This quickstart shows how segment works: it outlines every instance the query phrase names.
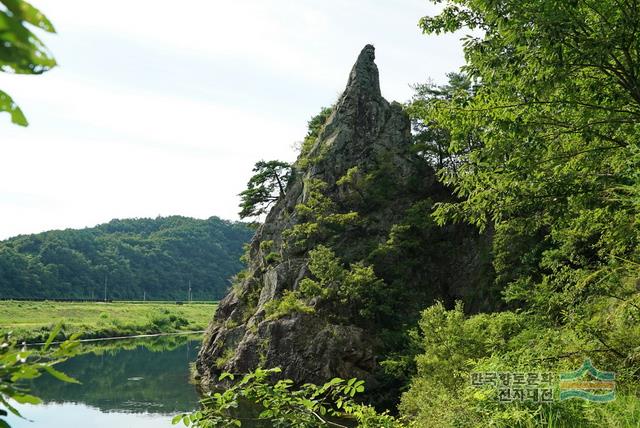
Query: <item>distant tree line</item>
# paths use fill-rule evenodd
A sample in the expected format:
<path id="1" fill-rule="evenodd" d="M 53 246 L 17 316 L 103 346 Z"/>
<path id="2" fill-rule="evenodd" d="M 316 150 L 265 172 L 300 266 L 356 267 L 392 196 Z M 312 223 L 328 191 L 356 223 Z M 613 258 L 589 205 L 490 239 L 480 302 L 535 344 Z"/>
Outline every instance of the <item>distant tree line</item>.
<path id="1" fill-rule="evenodd" d="M 108 299 L 186 300 L 191 286 L 191 298 L 195 300 L 211 300 L 223 297 L 228 286 L 228 279 L 241 269 L 240 257 L 243 246 L 253 233 L 245 224 L 226 221 L 215 217 L 204 220 L 173 216 L 164 218 L 115 220 L 99 226 L 77 230 L 72 229 L 19 236 L 0 242 L 0 298 L 26 298 L 103 299 L 106 293 Z"/>

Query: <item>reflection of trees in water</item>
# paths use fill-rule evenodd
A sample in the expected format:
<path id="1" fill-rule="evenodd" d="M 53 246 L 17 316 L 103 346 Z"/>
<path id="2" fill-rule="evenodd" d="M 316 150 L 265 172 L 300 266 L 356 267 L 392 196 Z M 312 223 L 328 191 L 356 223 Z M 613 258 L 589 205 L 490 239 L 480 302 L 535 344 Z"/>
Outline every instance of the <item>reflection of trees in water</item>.
<path id="1" fill-rule="evenodd" d="M 171 414 L 176 412 L 192 410 L 197 407 L 198 397 L 195 386 L 189 383 L 189 363 L 195 360 L 200 341 L 182 336 L 163 337 L 98 343 L 93 343 L 84 347 L 87 352 L 59 365 L 59 369 L 82 382 L 82 384 L 68 384 L 62 383 L 50 376 L 45 375 L 32 382 L 33 392 L 45 402 L 74 402 L 96 407 L 103 411 L 113 411 L 161 413 Z"/>
<path id="2" fill-rule="evenodd" d="M 200 339 L 200 335 L 184 334 L 179 334 L 173 335 L 170 334 L 153 337 L 109 340 L 100 340 L 82 343 L 81 353 L 85 354 L 88 353 L 100 354 L 107 353 L 111 355 L 124 350 L 134 350 L 141 347 L 153 352 L 160 352 L 171 351 L 183 346 L 190 342 L 199 342 L 195 345 L 199 346 Z"/>

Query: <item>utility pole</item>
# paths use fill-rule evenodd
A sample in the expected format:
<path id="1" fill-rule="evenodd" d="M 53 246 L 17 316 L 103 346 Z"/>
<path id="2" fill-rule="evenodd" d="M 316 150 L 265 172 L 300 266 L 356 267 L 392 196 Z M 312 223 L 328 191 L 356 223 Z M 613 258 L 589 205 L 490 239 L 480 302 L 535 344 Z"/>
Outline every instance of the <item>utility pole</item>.
<path id="1" fill-rule="evenodd" d="M 188 284 L 188 299 L 187 299 L 190 304 L 191 300 L 191 282 L 189 279 Z"/>
<path id="2" fill-rule="evenodd" d="M 143 301 L 146 301 L 146 289 L 143 293 Z"/>
<path id="3" fill-rule="evenodd" d="M 106 303 L 107 299 L 107 276 L 105 273 L 104 286 L 104 300 Z"/>

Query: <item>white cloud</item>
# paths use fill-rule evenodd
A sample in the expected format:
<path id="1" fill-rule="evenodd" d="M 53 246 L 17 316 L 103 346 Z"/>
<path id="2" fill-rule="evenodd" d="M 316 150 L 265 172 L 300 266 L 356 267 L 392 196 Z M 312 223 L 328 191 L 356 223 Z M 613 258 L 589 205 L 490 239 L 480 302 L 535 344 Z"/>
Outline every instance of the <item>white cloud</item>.
<path id="1" fill-rule="evenodd" d="M 81 137 L 55 132 L 37 122 L 41 114 L 34 114 L 35 125 L 27 129 L 11 128 L 0 147 L 0 156 L 3 160 L 0 170 L 0 210 L 7 221 L 0 223 L 0 237 L 29 232 L 38 224 L 36 231 L 54 227 L 74 226 L 107 221 L 113 217 L 132 217 L 180 214 L 201 217 L 212 215 L 233 218 L 237 210 L 237 193 L 243 188 L 254 160 L 263 157 L 290 157 L 289 143 L 296 138 L 296 130 L 253 114 L 203 102 L 158 94 L 124 93 L 62 78 L 52 78 L 47 82 L 50 99 L 57 101 L 38 106 L 46 113 L 55 113 L 57 124 L 80 128 Z M 38 98 L 43 82 L 31 78 L 13 82 L 13 89 L 27 102 Z M 279 144 L 256 145 L 266 136 L 281 136 Z M 29 198 L 13 198 L 16 192 Z"/>
<path id="2" fill-rule="evenodd" d="M 43 36 L 62 65 L 44 76 L 0 76 L 0 88 L 10 92 L 26 112 L 32 126 L 26 129 L 9 126 L 6 115 L 0 117 L 4 135 L 0 147 L 0 238 L 53 228 L 89 226 L 116 217 L 134 217 L 179 214 L 200 217 L 215 215 L 233 219 L 237 210 L 237 193 L 243 189 L 254 162 L 262 158 L 292 158 L 291 143 L 304 137 L 306 120 L 322 106 L 331 103 L 344 88 L 349 70 L 363 44 L 375 43 L 383 93 L 390 99 L 405 100 L 412 94 L 408 85 L 432 77 L 442 82 L 445 73 L 456 69 L 463 63 L 458 36 L 427 38 L 417 28 L 417 20 L 432 9 L 424 0 L 383 1 L 379 0 L 276 0 L 267 2 L 256 0 L 186 0 L 179 2 L 164 0 L 107 1 L 87 0 L 39 0 L 33 2 L 55 23 L 59 35 Z"/>

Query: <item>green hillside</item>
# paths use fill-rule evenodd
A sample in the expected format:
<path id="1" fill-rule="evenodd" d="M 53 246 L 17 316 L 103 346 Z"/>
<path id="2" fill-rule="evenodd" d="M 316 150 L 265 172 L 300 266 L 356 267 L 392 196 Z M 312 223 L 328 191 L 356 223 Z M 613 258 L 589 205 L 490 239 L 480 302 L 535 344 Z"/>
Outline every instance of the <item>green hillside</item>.
<path id="1" fill-rule="evenodd" d="M 116 220 L 91 228 L 77 230 L 71 229 L 19 236 L 0 242 L 0 298 L 88 298 L 103 298 L 106 283 L 107 299 L 134 299 L 161 300 L 186 299 L 190 283 L 194 300 L 214 300 L 222 297 L 229 283 L 228 279 L 241 269 L 240 257 L 243 245 L 250 239 L 252 232 L 245 224 L 226 221 L 215 217 L 203 220 L 174 216 L 162 218 Z"/>

